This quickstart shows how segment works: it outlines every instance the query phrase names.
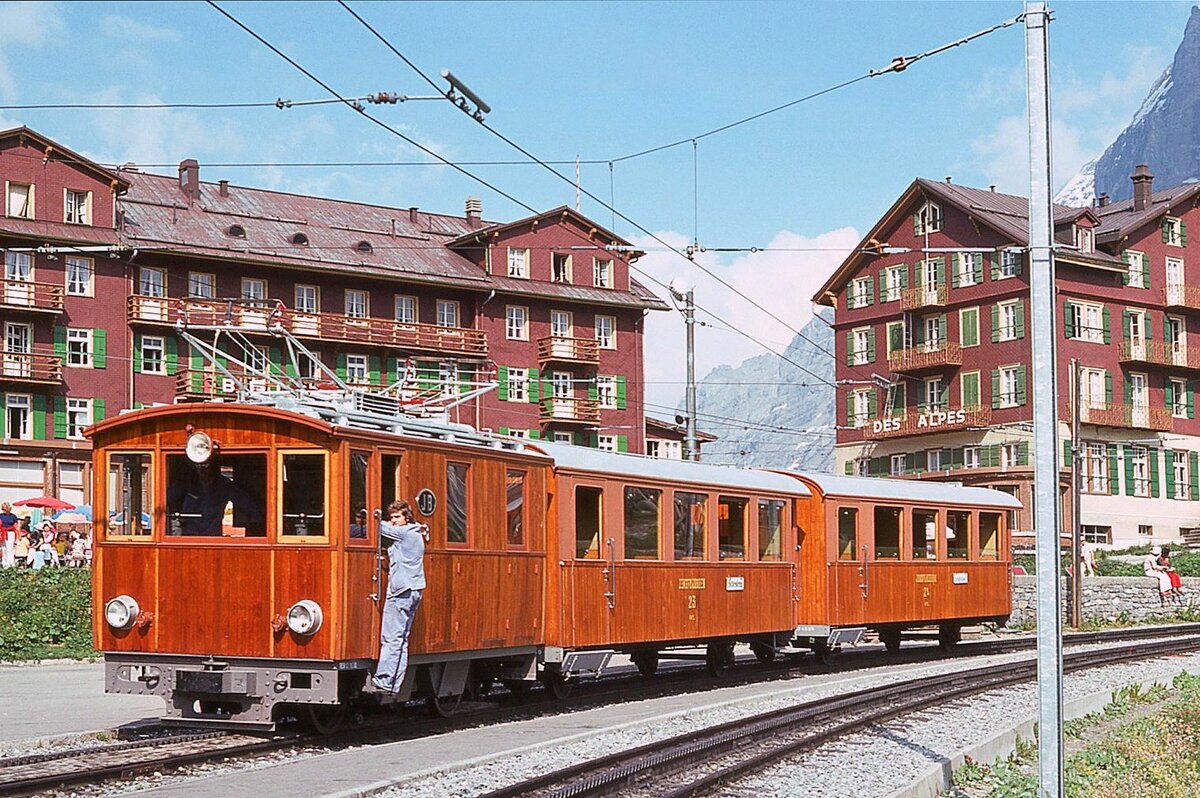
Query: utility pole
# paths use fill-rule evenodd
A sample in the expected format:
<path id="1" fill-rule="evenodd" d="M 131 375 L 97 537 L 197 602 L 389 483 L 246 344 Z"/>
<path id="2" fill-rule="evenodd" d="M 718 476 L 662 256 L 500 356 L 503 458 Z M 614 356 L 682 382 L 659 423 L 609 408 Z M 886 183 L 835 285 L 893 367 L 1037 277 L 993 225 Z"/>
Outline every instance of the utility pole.
<path id="1" fill-rule="evenodd" d="M 1060 457 L 1056 443 L 1057 420 L 1055 343 L 1056 327 L 1052 215 L 1048 35 L 1050 15 L 1046 2 L 1027 2 L 1025 12 L 1029 163 L 1030 172 L 1029 225 L 1033 374 L 1033 408 L 1035 463 L 1034 482 L 1037 577 L 1037 655 L 1039 722 L 1039 795 L 1043 798 L 1064 798 L 1062 730 L 1062 647 L 1060 601 L 1060 555 L 1061 513 L 1058 489 Z"/>
<path id="2" fill-rule="evenodd" d="M 680 280 L 674 280 L 668 288 L 677 302 L 683 302 L 682 312 L 686 327 L 686 351 L 687 363 L 686 386 L 686 432 L 684 460 L 699 460 L 699 450 L 697 438 L 697 397 L 695 375 L 695 349 L 694 330 L 695 320 L 694 287 L 684 286 Z"/>
<path id="3" fill-rule="evenodd" d="M 1077 359 L 1071 358 L 1071 403 L 1072 413 L 1071 440 L 1072 444 L 1071 483 L 1071 502 L 1073 522 L 1072 547 L 1071 610 L 1072 626 L 1077 629 L 1081 629 L 1083 624 L 1082 607 L 1082 530 L 1080 504 L 1082 490 L 1081 479 L 1082 466 L 1087 453 L 1080 443 L 1081 404 L 1082 398 L 1081 370 Z"/>

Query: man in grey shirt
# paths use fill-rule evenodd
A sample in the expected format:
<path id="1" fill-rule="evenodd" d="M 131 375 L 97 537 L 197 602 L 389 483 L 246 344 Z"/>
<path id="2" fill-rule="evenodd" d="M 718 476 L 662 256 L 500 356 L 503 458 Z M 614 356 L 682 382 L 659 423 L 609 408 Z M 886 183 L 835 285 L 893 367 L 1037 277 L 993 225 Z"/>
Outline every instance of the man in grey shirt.
<path id="1" fill-rule="evenodd" d="M 424 526 L 416 523 L 409 503 L 397 501 L 388 506 L 388 520 L 380 523 L 380 535 L 388 540 L 389 570 L 388 585 L 382 620 L 380 655 L 373 679 L 373 686 L 379 691 L 393 693 L 399 691 L 404 681 L 408 658 L 408 640 L 414 618 L 426 585 L 423 564 L 426 535 Z"/>

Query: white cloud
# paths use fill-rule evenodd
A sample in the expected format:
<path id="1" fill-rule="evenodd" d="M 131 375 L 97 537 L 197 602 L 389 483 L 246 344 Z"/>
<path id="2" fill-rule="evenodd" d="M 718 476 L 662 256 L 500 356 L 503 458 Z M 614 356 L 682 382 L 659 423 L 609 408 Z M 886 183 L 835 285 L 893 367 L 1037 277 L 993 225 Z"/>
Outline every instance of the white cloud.
<path id="1" fill-rule="evenodd" d="M 649 251 L 635 266 L 665 284 L 676 278 L 695 284 L 695 302 L 724 323 L 714 323 L 708 313 L 698 312 L 697 318 L 712 325 L 696 327 L 696 371 L 698 380 L 720 364 L 736 365 L 767 350 L 734 330 L 739 330 L 781 353 L 812 315 L 811 297 L 862 238 L 853 228 L 842 228 L 810 237 L 784 230 L 775 235 L 764 251 L 719 257 L 717 253 L 698 253 L 696 261 L 783 321 L 777 321 L 675 253 L 664 252 L 658 242 L 648 238 L 635 238 L 633 242 Z M 686 371 L 685 328 L 680 313 L 651 312 L 646 321 L 646 341 L 652 342 L 653 358 L 647 357 L 645 367 L 648 401 L 673 407 L 683 394 Z M 679 250 L 687 245 L 687 236 L 672 231 L 656 234 Z M 666 290 L 650 282 L 649 287 L 665 299 Z M 648 280 L 634 273 L 645 284 Z"/>
<path id="2" fill-rule="evenodd" d="M 9 65 L 11 52 L 24 46 L 40 46 L 52 40 L 58 40 L 66 28 L 57 4 L 37 2 L 2 2 L 0 6 L 0 18 L 3 22 L 3 32 L 0 36 L 0 98 L 10 99 L 16 96 L 16 79 Z"/>
<path id="3" fill-rule="evenodd" d="M 1000 191 L 1023 196 L 1028 194 L 1029 179 L 1028 133 L 1024 116 L 1013 115 L 1000 118 L 991 131 L 972 140 L 969 145 L 974 158 L 974 166 L 989 184 L 995 184 Z M 1096 145 L 1096 135 L 1061 118 L 1057 118 L 1052 122 L 1053 187 L 1058 188 L 1075 174 L 1083 164 L 1097 156 L 1104 145 Z M 1119 128 L 1108 139 L 1115 138 Z"/>
<path id="4" fill-rule="evenodd" d="M 110 37 L 117 38 L 130 42 L 142 42 L 151 41 L 170 42 L 182 40 L 180 32 L 173 28 L 155 25 L 142 21 L 119 15 L 106 15 L 101 22 L 100 29 L 103 34 Z"/>

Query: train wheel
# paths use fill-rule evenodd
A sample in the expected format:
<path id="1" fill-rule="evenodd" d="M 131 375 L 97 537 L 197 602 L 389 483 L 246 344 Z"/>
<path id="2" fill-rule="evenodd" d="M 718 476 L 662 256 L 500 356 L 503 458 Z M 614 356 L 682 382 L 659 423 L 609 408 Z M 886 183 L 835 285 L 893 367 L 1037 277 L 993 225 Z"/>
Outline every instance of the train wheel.
<path id="1" fill-rule="evenodd" d="M 298 708 L 298 719 L 302 727 L 311 734 L 328 735 L 338 731 L 342 726 L 346 717 L 346 705 L 340 704 L 331 706 L 323 705 L 305 704 Z"/>
<path id="2" fill-rule="evenodd" d="M 631 656 L 631 660 L 642 676 L 649 678 L 655 675 L 659 664 L 659 655 L 657 651 L 653 650 L 644 650 L 634 652 Z"/>
<path id="3" fill-rule="evenodd" d="M 732 666 L 734 661 L 733 644 L 726 642 L 716 642 L 708 644 L 706 652 L 706 665 L 709 673 L 715 678 L 720 678 L 724 676 L 728 668 Z"/>
<path id="4" fill-rule="evenodd" d="M 897 628 L 893 629 L 884 629 L 879 631 L 879 637 L 885 648 L 890 653 L 894 653 L 898 652 L 901 646 L 902 630 Z"/>
<path id="5" fill-rule="evenodd" d="M 939 646 L 942 651 L 947 652 L 951 651 L 961 639 L 961 628 L 955 624 L 943 624 L 939 626 L 938 640 Z"/>
<path id="6" fill-rule="evenodd" d="M 758 642 L 751 642 L 750 646 L 758 661 L 764 664 L 771 662 L 776 658 L 777 653 L 774 647 L 766 643 Z"/>
<path id="7" fill-rule="evenodd" d="M 429 709 L 437 716 L 443 718 L 449 718 L 457 712 L 463 699 L 463 693 L 450 696 L 440 696 L 433 694 L 428 696 L 426 702 Z"/>
<path id="8" fill-rule="evenodd" d="M 573 689 L 573 685 L 560 671 L 547 669 L 540 677 L 545 689 L 557 700 L 564 700 L 569 697 Z"/>

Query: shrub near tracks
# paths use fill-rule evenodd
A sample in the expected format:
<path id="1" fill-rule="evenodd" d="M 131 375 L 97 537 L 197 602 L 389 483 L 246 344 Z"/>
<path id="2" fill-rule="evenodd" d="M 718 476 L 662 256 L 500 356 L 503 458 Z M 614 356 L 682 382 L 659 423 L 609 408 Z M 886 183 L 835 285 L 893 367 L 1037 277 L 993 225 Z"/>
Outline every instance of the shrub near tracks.
<path id="1" fill-rule="evenodd" d="M 15 569 L 0 569 L 0 661 L 52 658 L 82 658 L 94 656 L 91 626 L 91 569 L 47 568 L 35 571 Z"/>

